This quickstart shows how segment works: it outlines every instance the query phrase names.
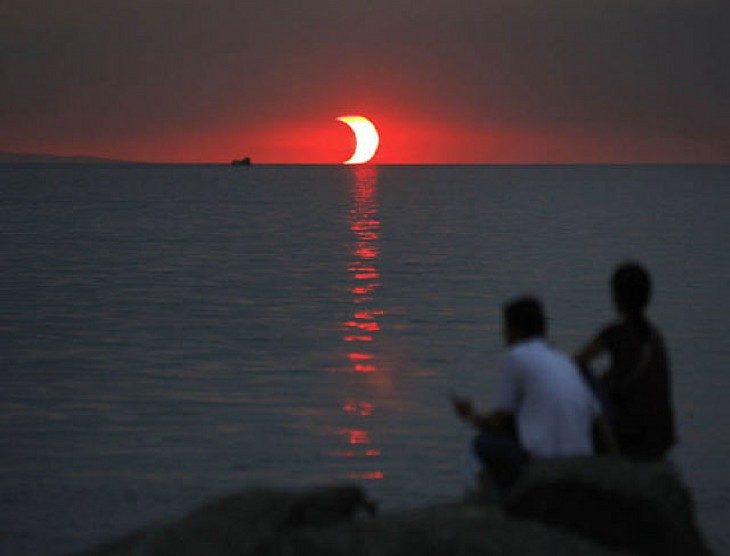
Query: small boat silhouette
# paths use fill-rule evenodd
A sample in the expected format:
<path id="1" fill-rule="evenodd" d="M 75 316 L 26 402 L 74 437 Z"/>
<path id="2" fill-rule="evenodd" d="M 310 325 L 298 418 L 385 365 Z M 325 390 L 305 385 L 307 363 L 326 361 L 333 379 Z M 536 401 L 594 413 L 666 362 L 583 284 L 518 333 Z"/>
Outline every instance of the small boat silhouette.
<path id="1" fill-rule="evenodd" d="M 250 157 L 245 157 L 241 159 L 235 159 L 231 161 L 231 165 L 234 166 L 249 166 L 252 164 L 251 159 Z"/>

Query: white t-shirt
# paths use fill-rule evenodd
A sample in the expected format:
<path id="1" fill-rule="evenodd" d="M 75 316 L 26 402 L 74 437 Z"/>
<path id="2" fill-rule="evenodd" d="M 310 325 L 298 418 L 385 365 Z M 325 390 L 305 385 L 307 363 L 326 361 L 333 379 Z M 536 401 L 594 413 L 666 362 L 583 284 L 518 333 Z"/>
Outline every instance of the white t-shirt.
<path id="1" fill-rule="evenodd" d="M 541 458 L 565 457 L 593 454 L 591 427 L 594 419 L 601 411 L 600 404 L 582 377 L 575 363 L 566 355 L 550 347 L 540 338 L 532 338 L 513 345 L 506 355 L 497 405 L 497 409 L 515 413 L 520 444 L 531 456 Z"/>

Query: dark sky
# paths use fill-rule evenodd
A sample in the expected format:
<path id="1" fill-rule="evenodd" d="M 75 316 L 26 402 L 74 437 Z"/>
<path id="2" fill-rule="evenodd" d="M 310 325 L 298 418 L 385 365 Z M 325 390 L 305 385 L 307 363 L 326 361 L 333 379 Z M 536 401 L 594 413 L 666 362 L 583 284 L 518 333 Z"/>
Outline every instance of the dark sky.
<path id="1" fill-rule="evenodd" d="M 336 162 L 346 159 L 353 145 L 348 129 L 333 118 L 344 113 L 364 114 L 374 120 L 382 135 L 379 162 L 730 162 L 730 1 L 678 0 L 381 0 L 165 1 L 0 0 L 0 151 L 75 153 L 150 160 L 188 161 L 225 160 L 245 153 L 262 162 Z"/>

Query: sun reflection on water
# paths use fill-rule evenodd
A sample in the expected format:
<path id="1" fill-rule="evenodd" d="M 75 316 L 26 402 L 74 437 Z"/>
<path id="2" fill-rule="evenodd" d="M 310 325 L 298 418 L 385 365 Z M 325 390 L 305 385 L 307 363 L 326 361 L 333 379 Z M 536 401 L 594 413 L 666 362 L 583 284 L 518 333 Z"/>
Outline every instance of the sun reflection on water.
<path id="1" fill-rule="evenodd" d="M 354 182 L 352 192 L 352 208 L 350 214 L 350 230 L 353 236 L 352 260 L 347 269 L 352 279 L 351 291 L 353 304 L 350 318 L 342 323 L 343 333 L 347 356 L 347 372 L 364 380 L 377 375 L 379 370 L 376 351 L 378 334 L 381 330 L 379 319 L 384 313 L 376 304 L 375 293 L 380 284 L 380 274 L 376 264 L 379 253 L 378 243 L 381 224 L 377 217 L 377 170 L 373 167 L 353 167 Z M 344 447 L 330 453 L 334 457 L 352 459 L 352 464 L 347 475 L 350 479 L 369 480 L 379 480 L 384 478 L 384 471 L 373 467 L 381 455 L 381 450 L 373 444 L 373 439 L 367 427 L 367 420 L 375 414 L 377 407 L 369 400 L 348 398 L 342 402 L 341 409 L 351 420 L 352 426 L 337 430 Z M 354 382 L 358 394 L 366 392 L 368 386 L 374 385 L 370 382 Z"/>

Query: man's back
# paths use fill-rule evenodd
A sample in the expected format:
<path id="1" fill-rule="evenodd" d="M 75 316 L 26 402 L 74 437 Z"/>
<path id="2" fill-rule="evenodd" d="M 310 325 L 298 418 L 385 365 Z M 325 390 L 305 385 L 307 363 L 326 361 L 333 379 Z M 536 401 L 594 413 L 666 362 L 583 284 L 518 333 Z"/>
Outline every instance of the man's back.
<path id="1" fill-rule="evenodd" d="M 515 414 L 520 443 L 531 456 L 544 458 L 588 455 L 593 453 L 591 432 L 594 419 L 600 411 L 600 406 L 571 359 L 562 353 L 550 347 L 540 338 L 533 338 L 514 345 L 506 356 L 498 407 Z"/>

